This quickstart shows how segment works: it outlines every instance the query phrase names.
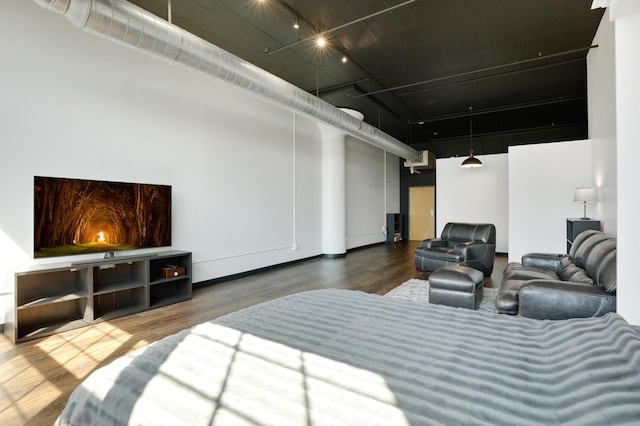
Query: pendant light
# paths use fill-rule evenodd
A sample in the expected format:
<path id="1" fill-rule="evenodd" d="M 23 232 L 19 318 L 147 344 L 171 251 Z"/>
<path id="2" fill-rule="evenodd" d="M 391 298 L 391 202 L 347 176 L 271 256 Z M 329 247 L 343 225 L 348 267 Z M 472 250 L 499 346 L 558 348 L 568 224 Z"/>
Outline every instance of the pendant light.
<path id="1" fill-rule="evenodd" d="M 474 157 L 473 150 L 473 140 L 472 117 L 472 113 L 473 107 L 469 105 L 470 117 L 470 146 L 469 157 L 462 162 L 461 167 L 466 168 L 473 168 L 482 167 L 483 163 L 478 159 Z"/>

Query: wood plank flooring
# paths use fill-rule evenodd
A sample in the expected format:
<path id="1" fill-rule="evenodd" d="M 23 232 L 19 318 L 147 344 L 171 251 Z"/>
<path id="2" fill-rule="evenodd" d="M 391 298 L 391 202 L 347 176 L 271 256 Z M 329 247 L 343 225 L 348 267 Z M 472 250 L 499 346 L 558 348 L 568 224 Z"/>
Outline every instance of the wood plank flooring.
<path id="1" fill-rule="evenodd" d="M 405 242 L 393 245 L 379 245 L 349 252 L 345 258 L 333 259 L 318 258 L 194 290 L 193 299 L 189 301 L 15 345 L 4 336 L 0 337 L 0 425 L 51 425 L 62 410 L 72 390 L 94 370 L 140 347 L 191 326 L 233 311 L 285 295 L 313 289 L 336 288 L 365 291 L 371 293 L 384 294 L 410 278 L 427 278 L 414 270 L 413 251 L 417 242 Z M 497 256 L 493 277 L 485 279 L 485 286 L 497 286 L 506 261 L 504 256 Z"/>

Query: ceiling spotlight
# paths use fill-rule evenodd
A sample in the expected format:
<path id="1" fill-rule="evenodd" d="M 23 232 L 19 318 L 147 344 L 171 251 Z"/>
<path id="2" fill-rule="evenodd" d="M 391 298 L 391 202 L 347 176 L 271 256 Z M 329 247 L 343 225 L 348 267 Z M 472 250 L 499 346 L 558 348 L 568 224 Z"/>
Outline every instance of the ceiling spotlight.
<path id="1" fill-rule="evenodd" d="M 326 45 L 326 39 L 324 36 L 320 35 L 316 38 L 316 45 L 319 47 L 325 47 Z"/>
<path id="2" fill-rule="evenodd" d="M 296 15 L 295 19 L 295 23 L 294 21 L 293 27 L 294 29 L 298 29 L 300 28 L 299 21 L 298 17 Z"/>
<path id="3" fill-rule="evenodd" d="M 342 60 L 341 58 L 342 63 L 347 63 L 348 59 L 346 55 L 343 55 Z"/>

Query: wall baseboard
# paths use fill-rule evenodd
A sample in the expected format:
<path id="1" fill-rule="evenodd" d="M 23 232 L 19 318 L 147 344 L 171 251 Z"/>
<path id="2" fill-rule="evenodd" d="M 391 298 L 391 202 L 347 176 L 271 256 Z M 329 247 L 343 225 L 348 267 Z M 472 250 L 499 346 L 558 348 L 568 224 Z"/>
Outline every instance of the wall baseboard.
<path id="1" fill-rule="evenodd" d="M 318 255 L 310 257 L 282 263 L 261 268 L 259 268 L 239 273 L 213 279 L 198 282 L 193 284 L 193 288 L 199 288 L 206 287 L 217 284 L 253 275 L 260 273 L 277 269 L 308 261 L 309 260 L 316 259 L 321 257 L 321 255 Z"/>
<path id="2" fill-rule="evenodd" d="M 264 272 L 282 268 L 311 260 L 320 258 L 333 259 L 337 259 L 346 257 L 346 254 L 332 255 L 321 254 L 288 262 L 278 264 L 243 272 L 213 279 L 193 283 L 193 288 L 201 288 L 249 276 Z M 347 250 L 347 253 L 385 244 L 384 242 L 367 245 Z"/>

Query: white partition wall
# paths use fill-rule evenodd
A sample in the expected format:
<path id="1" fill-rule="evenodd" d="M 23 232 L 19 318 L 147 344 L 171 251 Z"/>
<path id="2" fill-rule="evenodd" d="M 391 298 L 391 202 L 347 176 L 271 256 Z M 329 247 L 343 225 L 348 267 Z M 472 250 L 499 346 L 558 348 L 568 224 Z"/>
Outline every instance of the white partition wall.
<path id="1" fill-rule="evenodd" d="M 566 253 L 566 218 L 582 217 L 583 205 L 573 201 L 575 188 L 591 186 L 591 142 L 587 140 L 509 147 L 509 261 L 519 261 L 522 255 L 528 252 Z"/>
<path id="2" fill-rule="evenodd" d="M 592 150 L 593 186 L 598 187 L 598 202 L 594 209 L 592 214 L 601 220 L 603 231 L 612 234 L 617 234 L 617 205 L 618 199 L 617 182 L 616 107 L 615 56 L 615 44 L 614 25 L 609 20 L 608 10 L 604 15 L 592 44 L 599 46 L 590 50 L 587 56 L 587 68 L 588 126 L 589 138 L 592 142 Z"/>
<path id="3" fill-rule="evenodd" d="M 508 156 L 503 154 L 477 156 L 483 163 L 484 167 L 473 169 L 464 169 L 459 166 L 464 158 L 445 158 L 436 160 L 436 234 L 439 236 L 446 222 L 459 222 L 492 223 L 496 226 L 496 251 L 503 253 L 509 252 L 508 183 Z"/>
<path id="4" fill-rule="evenodd" d="M 640 2 L 633 0 L 614 0 L 603 4 L 610 5 L 604 15 L 592 44 L 599 46 L 588 54 L 589 124 L 590 137 L 594 138 L 594 179 L 598 185 L 602 184 L 600 208 L 604 210 L 605 231 L 617 235 L 618 240 L 617 261 L 617 312 L 633 325 L 640 325 L 640 287 L 638 283 L 637 251 L 635 246 L 640 236 L 640 226 L 637 219 L 640 208 L 640 192 L 637 187 L 640 180 L 640 170 L 635 162 L 640 154 L 640 129 L 638 125 L 638 100 L 640 96 L 640 17 Z"/>
<path id="5" fill-rule="evenodd" d="M 635 4 L 637 13 L 615 18 L 616 66 L 616 111 L 618 159 L 618 270 L 617 311 L 634 325 L 640 325 L 640 283 L 637 260 L 637 243 L 640 239 L 640 227 L 638 219 L 640 210 L 640 169 L 637 164 L 637 160 L 640 156 L 639 102 L 640 98 L 640 15 L 638 2 L 627 2 Z"/>

